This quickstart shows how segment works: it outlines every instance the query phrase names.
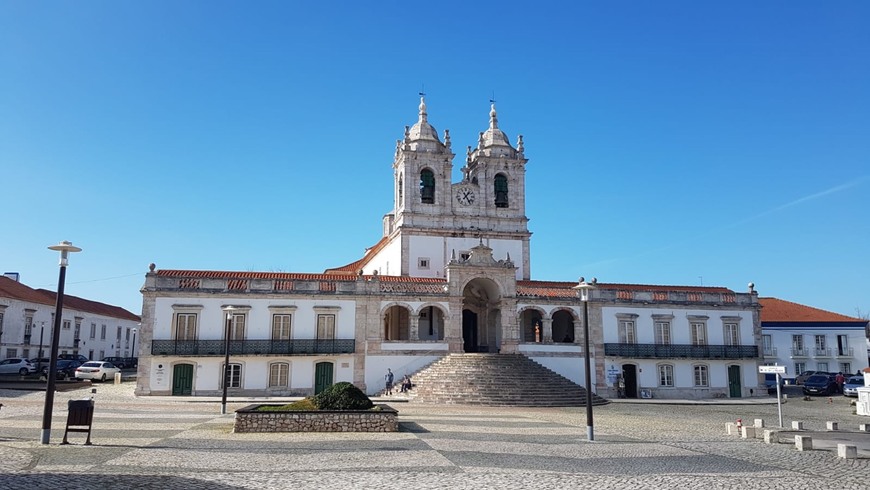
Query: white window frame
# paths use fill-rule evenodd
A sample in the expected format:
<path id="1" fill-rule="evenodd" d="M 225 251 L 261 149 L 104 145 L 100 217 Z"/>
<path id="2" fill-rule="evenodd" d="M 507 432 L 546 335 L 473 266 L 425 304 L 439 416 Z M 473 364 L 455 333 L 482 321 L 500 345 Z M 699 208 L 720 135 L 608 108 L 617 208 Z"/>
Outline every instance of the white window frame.
<path id="1" fill-rule="evenodd" d="M 698 364 L 693 366 L 694 387 L 709 387 L 709 366 L 702 364 Z"/>
<path id="2" fill-rule="evenodd" d="M 660 364 L 657 366 L 658 382 L 658 386 L 671 388 L 675 386 L 674 377 L 674 366 L 671 364 Z"/>
<path id="3" fill-rule="evenodd" d="M 633 314 L 617 314 L 618 332 L 618 339 L 620 344 L 637 344 L 637 339 L 636 320 L 639 315 Z"/>
<path id="4" fill-rule="evenodd" d="M 829 372 L 829 370 L 828 366 L 829 366 L 828 362 L 818 362 L 817 365 L 817 370 L 820 371 L 825 372 Z"/>
<path id="5" fill-rule="evenodd" d="M 723 339 L 724 345 L 731 346 L 740 346 L 740 328 L 739 323 L 734 322 L 730 321 L 726 321 L 723 325 Z"/>
<path id="6" fill-rule="evenodd" d="M 290 364 L 287 362 L 272 362 L 269 367 L 269 374 L 268 387 L 273 389 L 280 388 L 289 388 L 290 384 Z"/>
<path id="7" fill-rule="evenodd" d="M 227 389 L 238 389 L 242 387 L 242 373 L 243 365 L 240 363 L 229 362 L 230 371 Z M 227 364 L 221 363 L 220 380 L 218 385 L 222 386 L 224 381 L 224 372 L 223 370 Z"/>
<path id="8" fill-rule="evenodd" d="M 795 362 L 794 365 L 794 371 L 795 375 L 797 375 L 801 374 L 806 371 L 806 363 L 804 362 Z"/>
<path id="9" fill-rule="evenodd" d="M 655 321 L 654 326 L 655 344 L 660 345 L 671 345 L 671 321 Z"/>
<path id="10" fill-rule="evenodd" d="M 315 322 L 315 338 L 318 340 L 332 340 L 336 338 L 337 327 L 338 323 L 338 314 L 341 307 L 333 306 L 316 306 L 314 309 L 316 315 Z"/>

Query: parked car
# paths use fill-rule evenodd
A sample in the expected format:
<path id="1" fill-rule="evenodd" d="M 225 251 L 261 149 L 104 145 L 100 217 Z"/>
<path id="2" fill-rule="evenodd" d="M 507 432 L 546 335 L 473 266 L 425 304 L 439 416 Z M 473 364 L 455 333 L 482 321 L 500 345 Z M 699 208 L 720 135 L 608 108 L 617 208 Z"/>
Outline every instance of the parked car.
<path id="1" fill-rule="evenodd" d="M 120 369 L 110 362 L 100 361 L 88 361 L 75 369 L 75 379 L 89 379 L 93 381 L 104 381 L 115 376 L 116 373 L 120 373 Z"/>
<path id="2" fill-rule="evenodd" d="M 138 366 L 138 358 L 132 357 L 105 357 L 101 361 L 110 362 L 120 369 L 134 368 Z"/>
<path id="3" fill-rule="evenodd" d="M 768 394 L 776 394 L 776 373 L 765 373 L 765 385 L 767 389 Z M 780 387 L 785 386 L 785 380 L 780 376 Z"/>
<path id="4" fill-rule="evenodd" d="M 20 358 L 8 358 L 0 362 L 0 374 L 17 374 L 22 376 L 36 372 L 36 367 L 28 359 Z"/>
<path id="5" fill-rule="evenodd" d="M 833 375 L 827 374 L 815 374 L 804 380 L 803 393 L 806 395 L 830 395 L 838 392 L 838 386 Z"/>
<path id="6" fill-rule="evenodd" d="M 808 370 L 810 371 L 805 371 L 796 376 L 795 381 L 795 385 L 800 385 L 804 384 L 805 380 L 811 376 L 815 374 L 830 374 L 822 371 L 816 371 Z"/>
<path id="7" fill-rule="evenodd" d="M 864 387 L 864 375 L 860 376 L 852 376 L 847 378 L 843 386 L 843 396 L 852 396 L 857 397 L 858 395 L 857 388 Z"/>
<path id="8" fill-rule="evenodd" d="M 83 363 L 89 361 L 89 360 L 86 356 L 79 354 L 59 354 L 57 359 L 70 360 L 77 360 Z"/>
<path id="9" fill-rule="evenodd" d="M 56 366 L 56 379 L 64 380 L 75 376 L 75 372 L 76 368 L 83 364 L 81 361 L 75 360 L 58 360 Z M 46 377 L 49 373 L 49 366 L 43 366 L 41 372 Z"/>

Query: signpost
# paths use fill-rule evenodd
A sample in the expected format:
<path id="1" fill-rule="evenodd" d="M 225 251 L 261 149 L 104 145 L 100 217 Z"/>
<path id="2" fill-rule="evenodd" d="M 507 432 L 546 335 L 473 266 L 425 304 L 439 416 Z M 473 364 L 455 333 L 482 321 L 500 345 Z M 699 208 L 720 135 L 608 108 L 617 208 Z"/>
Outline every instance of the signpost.
<path id="1" fill-rule="evenodd" d="M 770 365 L 766 366 L 758 366 L 759 373 L 766 374 L 776 374 L 776 387 L 779 422 L 779 427 L 783 429 L 782 408 L 781 385 L 781 375 L 786 373 L 786 366 Z"/>

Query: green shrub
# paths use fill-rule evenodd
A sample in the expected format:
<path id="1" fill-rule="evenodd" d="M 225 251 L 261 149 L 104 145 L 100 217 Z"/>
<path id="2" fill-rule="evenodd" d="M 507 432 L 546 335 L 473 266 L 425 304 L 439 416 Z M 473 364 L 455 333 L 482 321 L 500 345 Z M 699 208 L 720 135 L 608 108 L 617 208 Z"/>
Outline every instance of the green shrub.
<path id="1" fill-rule="evenodd" d="M 347 382 L 340 382 L 330 386 L 320 393 L 313 397 L 314 403 L 319 410 L 370 410 L 374 405 L 370 399 L 358 388 L 351 383 Z"/>
<path id="2" fill-rule="evenodd" d="M 284 405 L 264 405 L 257 408 L 257 411 L 311 411 L 318 410 L 311 398 L 306 398 L 301 400 Z"/>

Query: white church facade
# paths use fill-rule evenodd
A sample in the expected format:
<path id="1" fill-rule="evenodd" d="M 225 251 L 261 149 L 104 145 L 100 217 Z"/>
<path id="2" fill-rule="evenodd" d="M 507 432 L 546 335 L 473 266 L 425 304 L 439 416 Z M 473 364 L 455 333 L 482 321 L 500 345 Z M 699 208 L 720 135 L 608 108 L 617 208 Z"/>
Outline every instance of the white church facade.
<path id="1" fill-rule="evenodd" d="M 397 143 L 393 162 L 394 207 L 383 219 L 383 236 L 360 260 L 319 273 L 204 271 L 151 268 L 143 286 L 142 331 L 137 393 L 141 395 L 213 395 L 221 393 L 226 346 L 230 346 L 230 395 L 308 395 L 338 381 L 350 381 L 371 395 L 383 389 L 383 375 L 388 367 L 399 376 L 412 373 L 448 354 L 464 352 L 521 353 L 579 384 L 583 384 L 584 306 L 574 282 L 532 280 L 530 236 L 525 211 L 525 150 L 521 136 L 514 147 L 499 128 L 495 107 L 491 107 L 489 128 L 479 134 L 477 148 L 467 147 L 461 182 L 451 182 L 453 158 L 449 132 L 440 137 L 428 121 L 426 103 L 421 99 L 417 121 Z M 761 341 L 758 295 L 751 287 L 746 293 L 725 288 L 600 283 L 591 293 L 588 310 L 594 392 L 605 397 L 616 397 L 615 380 L 623 376 L 627 396 L 673 398 L 742 397 L 760 395 L 757 370 Z"/>

